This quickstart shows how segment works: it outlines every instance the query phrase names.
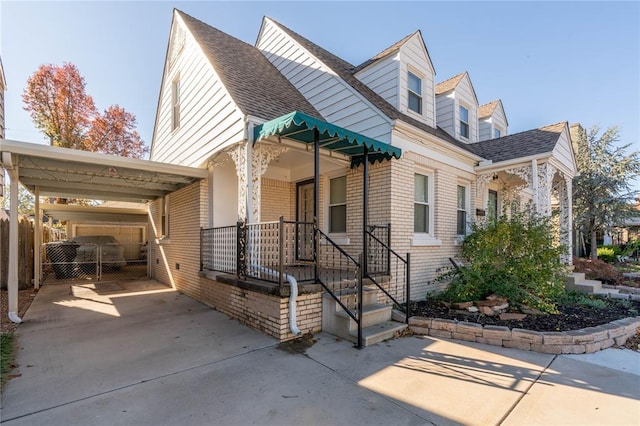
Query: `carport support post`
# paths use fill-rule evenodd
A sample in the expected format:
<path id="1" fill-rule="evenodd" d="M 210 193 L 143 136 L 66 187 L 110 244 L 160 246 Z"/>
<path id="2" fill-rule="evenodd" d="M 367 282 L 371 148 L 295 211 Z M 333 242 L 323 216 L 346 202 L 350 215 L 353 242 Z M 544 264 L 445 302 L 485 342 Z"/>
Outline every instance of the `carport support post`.
<path id="1" fill-rule="evenodd" d="M 34 288 L 39 290 L 41 273 L 41 268 L 42 224 L 42 215 L 40 207 L 40 197 L 39 188 L 37 185 L 34 191 L 35 201 L 34 234 Z"/>
<path id="2" fill-rule="evenodd" d="M 18 182 L 19 178 L 18 167 L 16 164 L 11 164 L 11 166 L 6 168 L 10 178 L 10 216 L 8 274 L 8 317 L 12 322 L 17 323 L 22 322 L 18 315 L 18 228 L 19 224 L 18 217 Z"/>

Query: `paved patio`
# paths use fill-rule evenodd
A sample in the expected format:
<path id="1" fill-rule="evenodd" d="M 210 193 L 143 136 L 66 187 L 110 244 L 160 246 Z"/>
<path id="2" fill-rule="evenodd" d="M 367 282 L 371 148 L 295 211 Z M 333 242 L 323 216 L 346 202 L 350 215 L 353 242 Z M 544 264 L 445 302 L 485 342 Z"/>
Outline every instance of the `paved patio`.
<path id="1" fill-rule="evenodd" d="M 152 280 L 80 286 L 52 285 L 42 287 L 18 329 L 18 377 L 11 380 L 3 391 L 0 417 L 5 425 L 135 425 L 356 424 L 380 425 L 417 424 L 629 424 L 640 425 L 640 353 L 615 348 L 592 355 L 557 356 L 433 338 L 406 337 L 356 351 L 350 344 L 323 333 L 315 336 L 312 347 L 284 345 Z"/>

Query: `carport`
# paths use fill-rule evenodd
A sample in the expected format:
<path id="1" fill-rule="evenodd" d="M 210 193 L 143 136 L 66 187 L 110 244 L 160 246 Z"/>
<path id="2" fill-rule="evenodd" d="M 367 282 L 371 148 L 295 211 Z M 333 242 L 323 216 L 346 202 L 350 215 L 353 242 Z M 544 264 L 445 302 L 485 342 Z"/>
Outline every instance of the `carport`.
<path id="1" fill-rule="evenodd" d="M 69 149 L 45 145 L 0 139 L 1 162 L 10 177 L 10 219 L 8 285 L 9 319 L 14 322 L 22 321 L 17 315 L 18 293 L 18 267 L 17 263 L 18 239 L 18 182 L 22 183 L 35 197 L 35 248 L 40 247 L 40 232 L 42 224 L 42 208 L 39 197 L 76 198 L 80 199 L 145 202 L 155 200 L 207 176 L 207 170 L 190 167 Z M 40 265 L 40 251 L 34 249 L 34 265 Z M 34 287 L 39 288 L 39 271 L 35 271 Z M 102 211 L 106 215 L 126 214 L 123 212 L 110 212 Z M 76 208 L 74 214 L 82 214 Z M 72 208 L 66 213 L 73 213 Z M 66 211 L 58 209 L 58 213 Z M 85 214 L 92 209 L 86 209 Z"/>

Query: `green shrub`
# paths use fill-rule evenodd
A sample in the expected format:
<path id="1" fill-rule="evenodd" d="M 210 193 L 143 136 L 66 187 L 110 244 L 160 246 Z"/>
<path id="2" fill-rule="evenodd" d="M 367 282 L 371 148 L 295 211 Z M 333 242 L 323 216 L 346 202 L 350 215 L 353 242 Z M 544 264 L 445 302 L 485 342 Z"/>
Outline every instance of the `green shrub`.
<path id="1" fill-rule="evenodd" d="M 472 225 L 472 232 L 462 243 L 462 255 L 469 261 L 470 266 L 462 268 L 455 274 L 449 287 L 442 293 L 441 298 L 450 302 L 477 300 L 493 294 L 508 298 L 512 305 L 526 305 L 548 312 L 555 312 L 555 300 L 564 293 L 564 278 L 566 274 L 566 268 L 561 261 L 561 255 L 567 251 L 564 246 L 555 245 L 553 239 L 553 229 L 549 218 L 537 218 L 525 212 L 509 216 L 503 215 L 499 219 L 485 223 Z"/>
<path id="2" fill-rule="evenodd" d="M 597 248 L 597 255 L 598 259 L 602 260 L 608 263 L 613 263 L 617 260 L 616 256 L 620 254 L 620 249 L 616 250 L 616 247 L 612 246 L 603 246 Z"/>

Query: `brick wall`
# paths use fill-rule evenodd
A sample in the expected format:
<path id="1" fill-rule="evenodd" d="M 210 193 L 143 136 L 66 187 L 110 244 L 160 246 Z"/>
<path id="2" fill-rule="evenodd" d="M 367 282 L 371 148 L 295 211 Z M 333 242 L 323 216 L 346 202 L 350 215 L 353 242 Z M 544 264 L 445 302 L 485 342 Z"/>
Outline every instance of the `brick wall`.
<path id="1" fill-rule="evenodd" d="M 255 329 L 282 341 L 296 337 L 290 332 L 289 321 L 288 297 L 283 297 L 261 293 L 245 289 L 232 285 L 201 277 L 199 281 L 201 291 L 199 300 L 221 312 Z M 297 313 L 297 325 L 302 333 L 320 332 L 322 323 L 322 300 L 321 293 L 299 295 L 296 301 Z"/>

